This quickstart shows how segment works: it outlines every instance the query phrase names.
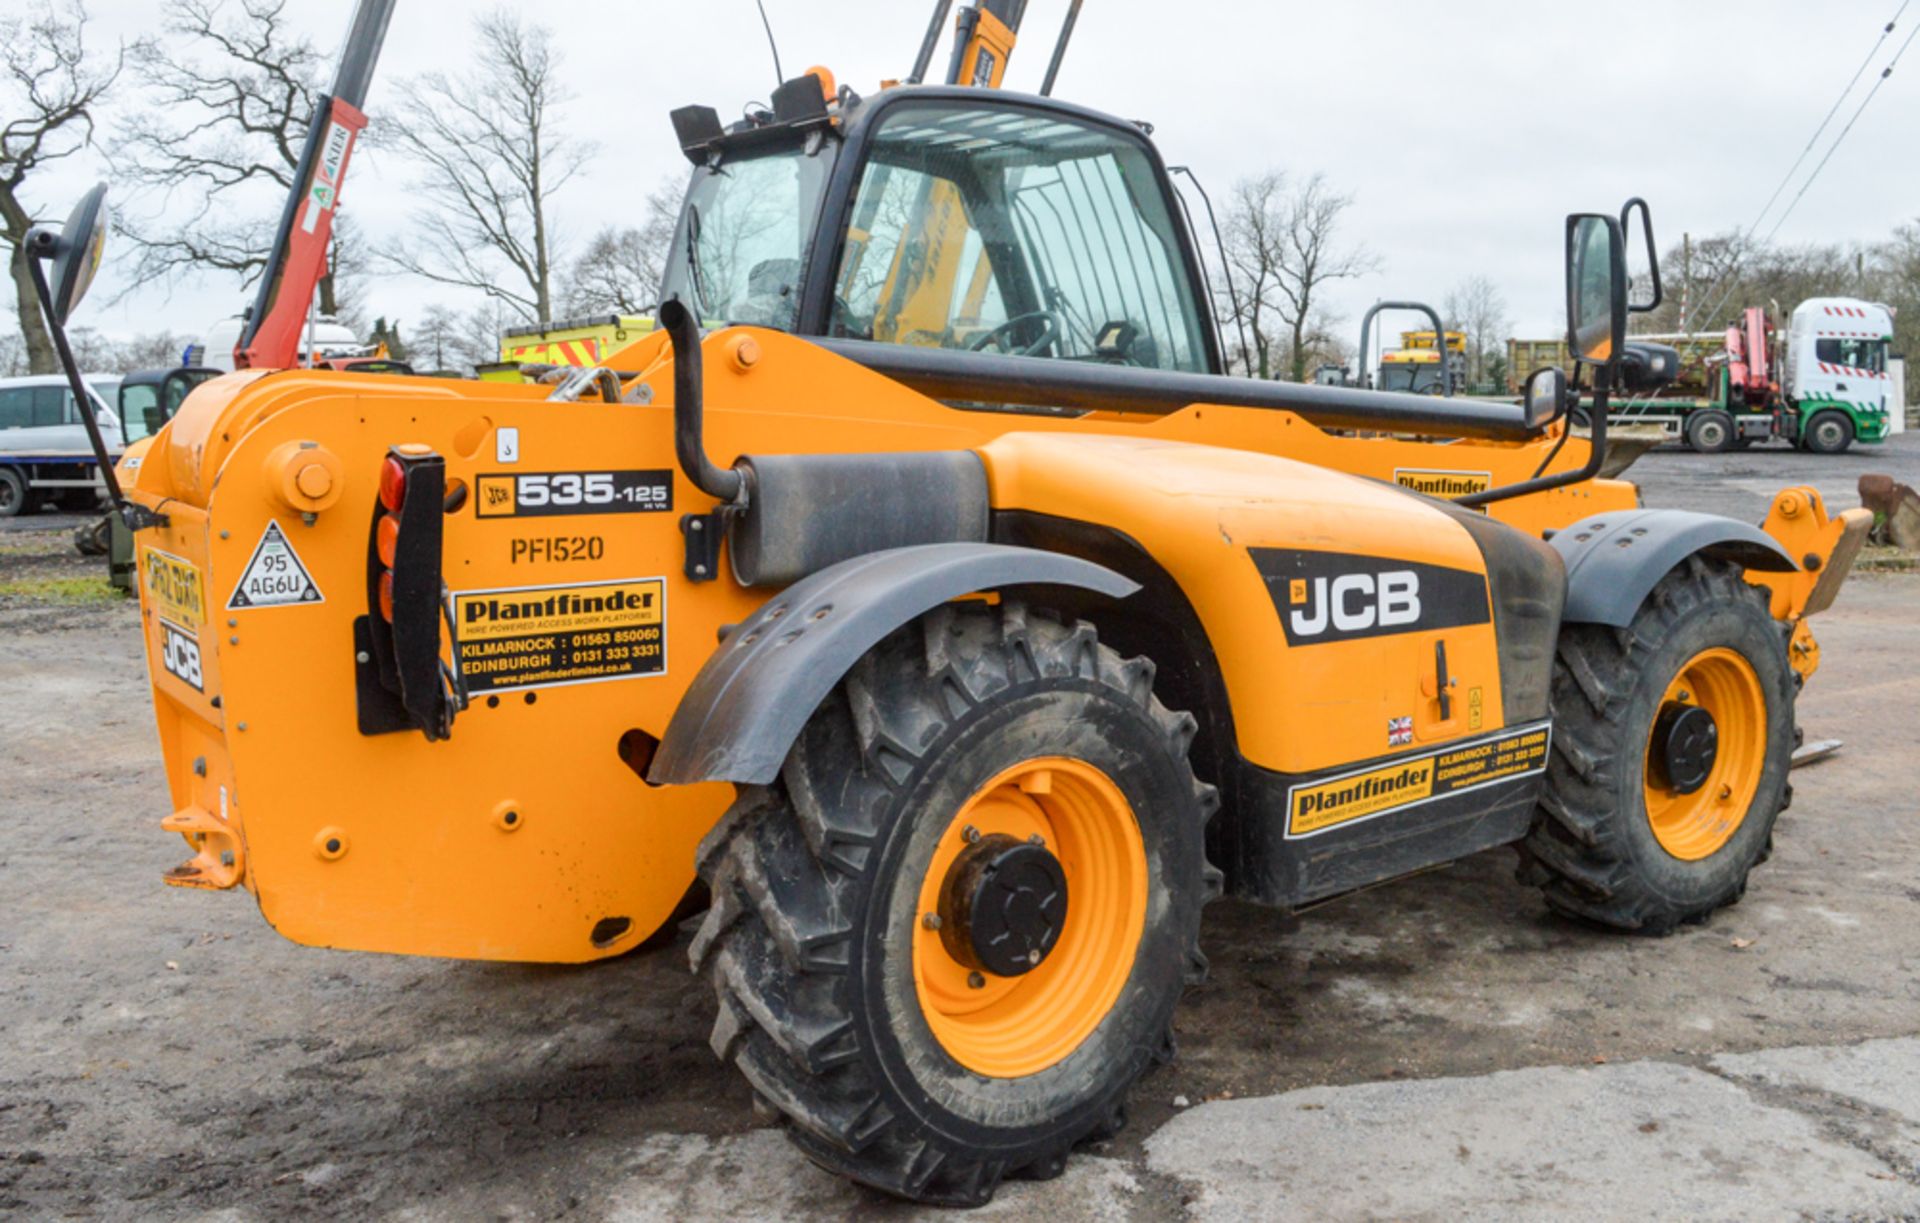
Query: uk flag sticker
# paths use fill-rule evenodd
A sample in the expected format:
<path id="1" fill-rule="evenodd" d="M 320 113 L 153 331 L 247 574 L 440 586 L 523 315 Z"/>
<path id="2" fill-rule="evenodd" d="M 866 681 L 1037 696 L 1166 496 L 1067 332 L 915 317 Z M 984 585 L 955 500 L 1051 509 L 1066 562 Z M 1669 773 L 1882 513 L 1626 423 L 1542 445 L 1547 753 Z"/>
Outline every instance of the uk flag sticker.
<path id="1" fill-rule="evenodd" d="M 1413 729 L 1411 716 L 1393 718 L 1389 719 L 1389 747 L 1412 745 L 1413 740 Z"/>

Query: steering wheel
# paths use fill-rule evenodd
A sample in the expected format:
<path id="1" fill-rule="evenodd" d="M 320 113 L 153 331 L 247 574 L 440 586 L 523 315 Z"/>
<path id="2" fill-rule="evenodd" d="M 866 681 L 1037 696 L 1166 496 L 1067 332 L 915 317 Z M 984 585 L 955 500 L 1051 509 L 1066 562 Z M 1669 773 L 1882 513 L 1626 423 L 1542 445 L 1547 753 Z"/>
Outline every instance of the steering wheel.
<path id="1" fill-rule="evenodd" d="M 967 346 L 970 351 L 981 351 L 989 344 L 994 344 L 1004 353 L 1026 356 L 1038 355 L 1042 350 L 1051 346 L 1061 333 L 1059 318 L 1050 310 L 1042 309 L 1016 315 L 970 341 Z M 1038 338 L 1026 347 L 1015 349 L 1009 347 L 1007 340 L 1018 326 L 1037 319 L 1044 320 L 1046 324 Z"/>

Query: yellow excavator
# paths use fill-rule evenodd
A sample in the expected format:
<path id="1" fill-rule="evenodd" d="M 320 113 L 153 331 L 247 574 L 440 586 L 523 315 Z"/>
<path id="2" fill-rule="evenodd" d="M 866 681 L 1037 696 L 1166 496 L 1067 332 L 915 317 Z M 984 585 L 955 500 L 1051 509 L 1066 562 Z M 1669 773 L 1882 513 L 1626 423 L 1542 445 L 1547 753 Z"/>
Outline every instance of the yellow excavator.
<path id="1" fill-rule="evenodd" d="M 1141 126 L 1049 97 L 996 90 L 1021 6 L 966 7 L 947 84 L 924 84 L 945 5 L 910 77 L 867 98 L 814 71 L 782 84 L 766 111 L 726 127 L 704 106 L 672 114 L 692 172 L 656 332 L 546 386 L 296 370 L 236 372 L 196 388 L 113 495 L 136 539 L 149 674 L 170 793 L 162 826 L 189 846 L 168 884 L 249 890 L 275 930 L 314 947 L 570 963 L 623 953 L 704 899 L 691 959 L 716 992 L 712 1043 L 818 1164 L 899 1197 L 963 1206 L 985 1202 L 1005 1176 L 1054 1176 L 1077 1143 L 1117 1130 L 1133 1083 L 1173 1053 L 1173 1010 L 1206 965 L 1197 947 L 1202 907 L 1221 893 L 1292 909 L 1504 844 L 1553 910 L 1619 930 L 1659 933 L 1739 900 L 1787 802 L 1796 691 L 1818 661 L 1806 620 L 1832 602 L 1866 527 L 1857 510 L 1830 519 L 1812 489 L 1781 492 L 1765 527 L 1639 505 L 1631 484 L 1596 478 L 1610 396 L 1623 384 L 1630 212 L 1566 218 L 1567 323 L 1576 376 L 1541 370 L 1517 404 L 1228 378 L 1195 239 L 1158 152 Z M 63 327 L 99 258 L 99 194 L 28 243 L 43 305 L 70 368 Z M 1452 501 L 1400 486 L 1409 471 L 1465 479 Z M 1564 426 L 1577 393 L 1594 403 L 1592 446 Z"/>

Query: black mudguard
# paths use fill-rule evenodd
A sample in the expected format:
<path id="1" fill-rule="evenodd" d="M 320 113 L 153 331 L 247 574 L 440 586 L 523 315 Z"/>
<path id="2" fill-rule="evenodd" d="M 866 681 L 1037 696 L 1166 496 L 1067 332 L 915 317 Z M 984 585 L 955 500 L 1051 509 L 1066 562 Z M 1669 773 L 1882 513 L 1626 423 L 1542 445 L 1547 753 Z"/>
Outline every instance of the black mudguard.
<path id="1" fill-rule="evenodd" d="M 653 784 L 684 784 L 705 781 L 770 784 L 809 717 L 858 659 L 890 633 L 940 604 L 969 594 L 1021 586 L 1071 587 L 1119 599 L 1139 589 L 1136 583 L 1090 561 L 1036 549 L 981 543 L 942 543 L 892 549 L 842 561 L 784 589 L 733 631 L 697 674 L 674 714 L 647 776 Z"/>
<path id="2" fill-rule="evenodd" d="M 1765 531 L 1724 517 L 1669 509 L 1645 509 L 1593 515 L 1556 532 L 1549 541 L 1564 559 L 1568 577 L 1568 592 L 1563 621 L 1627 627 L 1653 587 L 1673 568 L 1694 553 L 1730 560 L 1748 569 L 1775 572 L 1797 571 L 1797 563 Z"/>

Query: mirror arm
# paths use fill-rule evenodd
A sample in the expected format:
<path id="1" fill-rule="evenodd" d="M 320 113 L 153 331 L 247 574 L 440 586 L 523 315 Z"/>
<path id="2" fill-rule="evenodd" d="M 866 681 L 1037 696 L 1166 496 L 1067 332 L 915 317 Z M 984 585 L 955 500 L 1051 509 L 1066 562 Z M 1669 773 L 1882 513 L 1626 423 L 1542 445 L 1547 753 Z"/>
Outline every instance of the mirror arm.
<path id="1" fill-rule="evenodd" d="M 43 239 L 36 243 L 27 260 L 44 319 L 48 327 L 96 460 L 112 504 L 131 531 L 146 526 L 165 526 L 168 518 L 127 501 L 104 443 L 94 406 L 71 350 L 64 327 L 56 318 L 51 289 L 38 254 L 54 245 Z"/>
<path id="2" fill-rule="evenodd" d="M 1590 453 L 1586 465 L 1575 471 L 1535 478 L 1454 499 L 1455 504 L 1476 508 L 1493 502 L 1550 490 L 1590 480 L 1599 474 L 1605 454 L 1612 373 L 1611 364 L 1596 368 L 1594 397 L 1590 417 Z M 1569 393 L 1577 404 L 1577 389 L 1570 386 Z M 1570 435 L 1572 423 L 1569 417 L 1565 425 Z"/>

